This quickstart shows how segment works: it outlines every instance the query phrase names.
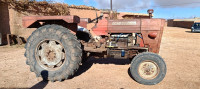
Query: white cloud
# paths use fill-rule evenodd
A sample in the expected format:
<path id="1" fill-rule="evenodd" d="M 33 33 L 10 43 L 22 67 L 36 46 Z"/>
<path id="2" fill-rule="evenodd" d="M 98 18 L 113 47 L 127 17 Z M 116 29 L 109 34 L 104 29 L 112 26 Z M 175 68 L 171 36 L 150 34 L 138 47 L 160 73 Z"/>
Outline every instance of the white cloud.
<path id="1" fill-rule="evenodd" d="M 158 6 L 165 8 L 178 7 L 199 7 L 200 5 L 200 1 L 198 0 L 154 0 L 155 5 Z"/>
<path id="2" fill-rule="evenodd" d="M 82 0 L 85 2 L 83 3 L 89 4 L 90 0 Z"/>
<path id="3" fill-rule="evenodd" d="M 181 7 L 198 7 L 200 6 L 200 1 L 196 0 L 113 0 L 113 9 L 122 10 L 137 10 L 146 9 L 160 7 L 166 8 Z M 93 0 L 97 3 L 97 7 L 101 9 L 109 9 L 110 7 L 110 0 Z M 83 1 L 87 2 L 86 4 L 92 0 L 85 0 Z M 199 3 L 197 3 L 198 1 Z"/>

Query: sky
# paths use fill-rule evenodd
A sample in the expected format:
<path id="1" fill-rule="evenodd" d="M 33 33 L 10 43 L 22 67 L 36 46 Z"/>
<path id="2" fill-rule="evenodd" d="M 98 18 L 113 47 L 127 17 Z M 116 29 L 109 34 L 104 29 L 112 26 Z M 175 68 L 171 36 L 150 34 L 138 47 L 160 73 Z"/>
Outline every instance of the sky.
<path id="1" fill-rule="evenodd" d="M 154 18 L 159 18 L 172 19 L 177 18 L 175 19 L 189 18 L 200 17 L 200 0 L 113 0 L 113 9 L 118 11 L 119 12 L 125 12 L 142 13 L 147 13 L 147 10 L 150 9 L 154 9 Z M 49 0 L 52 1 L 57 2 L 66 3 L 70 5 L 74 4 L 75 5 L 83 5 L 92 6 L 99 9 L 110 9 L 110 0 Z"/>

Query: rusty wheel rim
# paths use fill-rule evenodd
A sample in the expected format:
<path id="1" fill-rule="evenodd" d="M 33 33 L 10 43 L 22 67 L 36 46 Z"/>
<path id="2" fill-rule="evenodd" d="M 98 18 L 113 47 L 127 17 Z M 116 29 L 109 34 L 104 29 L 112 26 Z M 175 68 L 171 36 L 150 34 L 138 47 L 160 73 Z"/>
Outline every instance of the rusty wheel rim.
<path id="1" fill-rule="evenodd" d="M 139 64 L 138 69 L 138 74 L 143 78 L 147 80 L 151 80 L 157 77 L 160 71 L 159 72 L 159 67 L 158 66 L 154 61 L 148 60 L 147 61 L 143 61 L 143 62 Z"/>
<path id="2" fill-rule="evenodd" d="M 44 68 L 44 69 L 51 70 L 55 70 L 61 67 L 62 67 L 62 66 L 64 63 L 66 59 L 65 55 L 65 51 L 63 46 L 60 42 L 53 40 L 45 40 L 41 42 L 40 43 L 36 48 L 35 54 L 37 62 L 41 65 L 40 66 Z"/>

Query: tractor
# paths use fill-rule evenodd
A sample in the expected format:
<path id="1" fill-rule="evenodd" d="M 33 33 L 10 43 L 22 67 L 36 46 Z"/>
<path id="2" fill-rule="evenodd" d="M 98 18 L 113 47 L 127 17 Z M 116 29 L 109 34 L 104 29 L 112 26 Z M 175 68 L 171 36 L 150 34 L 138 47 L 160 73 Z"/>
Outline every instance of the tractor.
<path id="1" fill-rule="evenodd" d="M 30 36 L 27 40 L 25 47 L 26 64 L 30 66 L 30 71 L 35 73 L 37 77 L 43 77 L 44 80 L 48 80 L 53 82 L 58 81 L 62 81 L 68 79 L 74 75 L 82 63 L 87 61 L 87 58 L 91 56 L 96 56 L 102 58 L 127 59 L 131 59 L 130 69 L 130 73 L 134 80 L 141 84 L 148 85 L 154 85 L 162 81 L 166 74 L 166 65 L 162 57 L 158 55 L 162 36 L 165 23 L 165 19 L 156 19 L 152 18 L 153 9 L 148 10 L 149 18 L 123 19 L 113 19 L 112 11 L 106 15 L 103 13 L 95 19 L 85 18 L 81 18 L 77 16 L 73 15 L 65 16 L 29 16 L 23 17 L 23 26 L 27 28 L 37 28 Z M 95 23 L 94 27 L 88 30 L 86 25 L 90 23 Z"/>

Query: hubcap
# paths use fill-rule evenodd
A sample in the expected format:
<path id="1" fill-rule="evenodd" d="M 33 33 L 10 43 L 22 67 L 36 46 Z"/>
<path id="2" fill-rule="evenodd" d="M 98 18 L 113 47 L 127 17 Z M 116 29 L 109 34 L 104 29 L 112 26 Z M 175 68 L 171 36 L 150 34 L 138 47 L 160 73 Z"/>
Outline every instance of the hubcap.
<path id="1" fill-rule="evenodd" d="M 60 42 L 52 40 L 44 40 L 46 41 L 42 41 L 37 47 L 36 50 L 35 54 L 36 52 L 36 59 L 39 64 L 44 68 L 50 70 L 48 69 L 53 70 L 59 68 L 63 65 L 66 59 L 65 55 L 65 51 L 64 48 Z"/>
<path id="2" fill-rule="evenodd" d="M 148 60 L 150 61 L 144 61 L 141 63 L 140 64 L 138 68 L 138 72 L 141 77 L 145 79 L 150 80 L 156 78 L 160 71 L 159 72 L 159 67 L 158 66 L 155 62 Z"/>

